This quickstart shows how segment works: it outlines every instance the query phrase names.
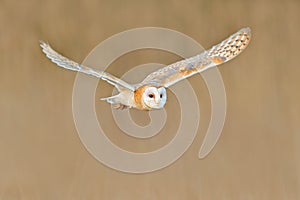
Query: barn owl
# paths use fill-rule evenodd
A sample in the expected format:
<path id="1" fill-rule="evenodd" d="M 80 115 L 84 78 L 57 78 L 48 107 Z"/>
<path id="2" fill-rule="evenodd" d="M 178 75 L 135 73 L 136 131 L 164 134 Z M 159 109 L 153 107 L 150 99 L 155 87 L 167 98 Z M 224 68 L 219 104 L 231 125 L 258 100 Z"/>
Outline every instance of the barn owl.
<path id="1" fill-rule="evenodd" d="M 75 62 L 63 56 L 51 48 L 49 44 L 42 41 L 40 43 L 42 50 L 50 60 L 59 66 L 67 69 L 84 73 L 100 78 L 115 86 L 119 93 L 113 96 L 100 99 L 112 104 L 116 109 L 133 108 L 149 111 L 149 110 L 162 109 L 166 103 L 167 99 L 166 89 L 172 85 L 195 74 L 200 73 L 210 68 L 217 66 L 234 58 L 242 52 L 249 44 L 251 37 L 251 32 L 250 28 L 243 28 L 220 43 L 205 51 L 197 55 L 161 68 L 151 73 L 140 83 L 132 85 L 104 71 L 101 71 Z"/>

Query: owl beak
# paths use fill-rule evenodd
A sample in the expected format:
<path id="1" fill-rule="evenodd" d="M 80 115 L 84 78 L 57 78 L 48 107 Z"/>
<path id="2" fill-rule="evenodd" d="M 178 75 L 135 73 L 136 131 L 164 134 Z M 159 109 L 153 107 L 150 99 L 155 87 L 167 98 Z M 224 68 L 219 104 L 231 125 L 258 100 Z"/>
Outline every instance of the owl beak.
<path id="1" fill-rule="evenodd" d="M 156 99 L 154 100 L 156 104 L 159 104 L 160 103 L 160 99 L 158 98 L 159 99 L 154 98 Z"/>

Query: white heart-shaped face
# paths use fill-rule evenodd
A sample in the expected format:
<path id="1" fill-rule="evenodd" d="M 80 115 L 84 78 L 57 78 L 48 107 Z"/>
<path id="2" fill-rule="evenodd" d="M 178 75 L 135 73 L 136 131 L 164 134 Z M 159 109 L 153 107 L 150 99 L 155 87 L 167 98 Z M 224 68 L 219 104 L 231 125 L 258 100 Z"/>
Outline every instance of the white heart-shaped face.
<path id="1" fill-rule="evenodd" d="M 142 98 L 144 104 L 151 109 L 159 109 L 163 108 L 166 102 L 167 98 L 166 89 L 163 87 L 158 88 L 154 87 L 148 87 L 144 92 Z"/>

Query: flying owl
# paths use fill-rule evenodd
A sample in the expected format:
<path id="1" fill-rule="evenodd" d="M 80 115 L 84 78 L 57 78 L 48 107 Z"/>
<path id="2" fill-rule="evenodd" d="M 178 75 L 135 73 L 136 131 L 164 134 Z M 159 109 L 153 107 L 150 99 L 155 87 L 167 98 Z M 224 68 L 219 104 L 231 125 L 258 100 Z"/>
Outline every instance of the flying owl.
<path id="1" fill-rule="evenodd" d="M 63 56 L 52 49 L 50 45 L 42 41 L 40 43 L 42 50 L 50 60 L 59 66 L 67 69 L 84 73 L 100 78 L 115 86 L 119 93 L 117 95 L 100 99 L 106 101 L 111 104 L 117 109 L 132 108 L 149 111 L 149 110 L 162 109 L 166 103 L 167 99 L 166 89 L 172 85 L 195 74 L 200 73 L 210 68 L 217 66 L 234 58 L 242 52 L 249 44 L 251 37 L 251 32 L 250 28 L 243 28 L 223 41 L 219 44 L 214 46 L 210 49 L 190 58 L 177 62 L 159 69 L 149 74 L 141 83 L 135 84 L 129 84 L 122 80 L 104 71 L 101 71 L 75 62 Z"/>

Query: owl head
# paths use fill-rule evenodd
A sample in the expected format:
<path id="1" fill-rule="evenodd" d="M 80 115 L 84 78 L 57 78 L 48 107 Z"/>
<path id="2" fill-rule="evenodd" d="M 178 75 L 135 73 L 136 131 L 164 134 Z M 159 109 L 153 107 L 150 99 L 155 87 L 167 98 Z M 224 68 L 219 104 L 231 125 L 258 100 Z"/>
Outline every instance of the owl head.
<path id="1" fill-rule="evenodd" d="M 167 98 L 166 89 L 163 87 L 158 87 L 160 88 L 154 87 L 149 87 L 145 89 L 142 95 L 142 100 L 144 105 L 150 109 L 159 109 L 163 108 L 166 102 Z"/>

